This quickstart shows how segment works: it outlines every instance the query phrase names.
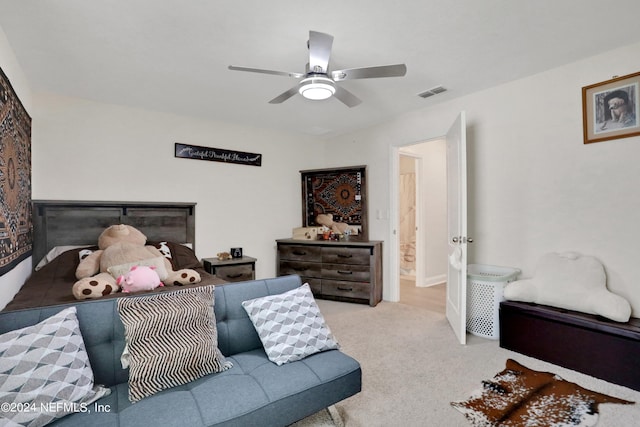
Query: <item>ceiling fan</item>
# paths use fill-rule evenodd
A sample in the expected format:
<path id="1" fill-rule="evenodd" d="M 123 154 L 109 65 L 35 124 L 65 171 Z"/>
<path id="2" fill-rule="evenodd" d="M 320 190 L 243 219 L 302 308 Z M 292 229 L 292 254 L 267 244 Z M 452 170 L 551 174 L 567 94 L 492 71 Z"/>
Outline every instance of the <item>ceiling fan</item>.
<path id="1" fill-rule="evenodd" d="M 309 58 L 305 73 L 287 72 L 236 66 L 229 66 L 229 70 L 278 75 L 301 79 L 297 85 L 272 99 L 269 103 L 276 104 L 282 103 L 297 93 L 308 99 L 321 100 L 334 96 L 348 107 L 353 107 L 361 103 L 361 100 L 349 91 L 339 86 L 335 83 L 344 80 L 404 76 L 406 72 L 406 65 L 402 64 L 346 69 L 329 72 L 328 66 L 333 42 L 333 36 L 320 32 L 310 31 L 308 40 Z"/>

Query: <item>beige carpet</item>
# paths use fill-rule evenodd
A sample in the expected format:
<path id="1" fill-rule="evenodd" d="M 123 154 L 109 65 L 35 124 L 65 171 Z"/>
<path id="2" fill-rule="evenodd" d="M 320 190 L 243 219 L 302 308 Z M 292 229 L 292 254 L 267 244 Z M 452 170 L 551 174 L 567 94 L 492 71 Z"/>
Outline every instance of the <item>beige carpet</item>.
<path id="1" fill-rule="evenodd" d="M 403 426 L 468 427 L 467 419 L 450 405 L 451 401 L 466 399 L 471 391 L 477 389 L 482 380 L 502 370 L 507 359 L 511 358 L 533 369 L 556 373 L 565 379 L 595 391 L 631 401 L 640 402 L 640 392 L 636 391 L 499 348 L 499 342 L 469 335 L 466 347 L 459 345 L 443 313 L 401 303 L 382 302 L 374 308 L 363 305 L 317 300 L 322 312 L 345 352 L 361 362 L 363 373 L 363 388 L 362 392 L 335 405 L 347 427 Z M 634 405 L 601 405 L 599 427 L 623 427 L 640 425 L 640 403 Z M 296 423 L 296 427 L 321 427 L 334 425 L 327 413 L 323 412 Z"/>

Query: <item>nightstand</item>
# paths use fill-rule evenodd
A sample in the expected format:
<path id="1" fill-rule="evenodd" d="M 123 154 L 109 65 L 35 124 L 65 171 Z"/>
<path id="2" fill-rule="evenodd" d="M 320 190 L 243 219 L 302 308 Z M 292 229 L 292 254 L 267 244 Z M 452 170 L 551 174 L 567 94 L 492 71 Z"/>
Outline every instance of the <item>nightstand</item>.
<path id="1" fill-rule="evenodd" d="M 202 259 L 205 270 L 223 280 L 230 282 L 237 282 L 251 280 L 255 280 L 255 266 L 256 258 L 245 256 L 238 258 L 234 258 L 227 260 L 220 260 L 216 257 L 212 258 L 206 258 Z"/>

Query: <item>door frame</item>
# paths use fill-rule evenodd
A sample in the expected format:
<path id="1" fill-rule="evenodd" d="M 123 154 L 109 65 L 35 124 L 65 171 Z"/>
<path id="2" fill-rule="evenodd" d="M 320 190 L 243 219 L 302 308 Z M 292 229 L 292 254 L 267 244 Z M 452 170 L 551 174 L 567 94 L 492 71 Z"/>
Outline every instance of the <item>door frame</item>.
<path id="1" fill-rule="evenodd" d="M 424 280 L 425 265 L 424 248 L 424 230 L 423 209 L 422 205 L 423 201 L 422 191 L 423 163 L 423 157 L 413 152 L 403 150 L 406 146 L 400 147 L 398 161 L 401 156 L 414 158 L 415 186 L 415 225 L 416 229 L 415 234 L 416 242 L 415 255 L 416 259 L 415 264 L 416 287 L 422 285 Z M 399 182 L 400 171 L 398 171 L 398 201 L 400 198 L 400 180 Z M 398 244 L 400 244 L 400 236 L 398 233 Z M 400 209 L 400 205 L 398 205 L 398 212 Z M 397 262 L 401 263 L 399 257 Z M 400 221 L 399 216 L 397 221 Z M 398 231 L 400 225 L 398 224 Z"/>
<path id="2" fill-rule="evenodd" d="M 434 137 L 423 140 L 390 146 L 390 152 L 389 156 L 390 162 L 390 227 L 389 234 L 390 238 L 389 265 L 390 272 L 389 297 L 390 301 L 397 302 L 400 300 L 400 262 L 399 209 L 399 195 L 400 155 L 403 150 L 411 146 L 445 139 L 446 135 Z M 416 221 L 420 235 L 424 230 L 424 225 L 422 221 L 422 214 Z M 424 252 L 424 245 L 417 242 L 416 253 L 417 257 L 420 251 Z M 416 199 L 416 203 L 422 203 L 421 195 L 417 195 Z M 418 268 L 416 268 L 416 280 L 423 280 L 424 277 L 418 278 Z M 422 169 L 422 161 L 420 161 L 418 169 Z M 422 267 L 420 274 L 424 275 L 424 270 Z M 418 213 L 421 211 L 421 207 L 417 207 Z M 402 153 L 405 155 L 411 155 L 411 153 Z M 421 179 L 416 173 L 417 179 Z"/>

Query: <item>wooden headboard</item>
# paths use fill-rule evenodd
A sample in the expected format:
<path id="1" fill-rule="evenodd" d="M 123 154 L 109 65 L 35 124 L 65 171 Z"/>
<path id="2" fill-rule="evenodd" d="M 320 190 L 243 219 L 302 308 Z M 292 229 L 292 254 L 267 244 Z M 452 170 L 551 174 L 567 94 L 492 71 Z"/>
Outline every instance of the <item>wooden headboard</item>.
<path id="1" fill-rule="evenodd" d="M 166 240 L 181 243 L 190 243 L 195 251 L 195 203 L 139 202 L 66 201 L 46 200 L 33 200 L 33 227 L 34 231 L 33 254 L 33 263 L 34 267 L 54 246 L 75 245 L 95 245 L 101 232 L 110 225 L 119 224 L 127 224 L 135 227 L 145 234 L 150 241 Z"/>

